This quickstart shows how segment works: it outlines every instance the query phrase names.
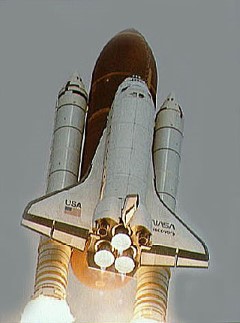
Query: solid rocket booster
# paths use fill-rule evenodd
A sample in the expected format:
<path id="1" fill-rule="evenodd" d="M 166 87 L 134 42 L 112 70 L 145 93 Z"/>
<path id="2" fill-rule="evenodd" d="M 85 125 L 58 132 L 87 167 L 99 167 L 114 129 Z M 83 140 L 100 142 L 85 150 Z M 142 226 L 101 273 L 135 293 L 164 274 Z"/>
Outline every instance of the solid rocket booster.
<path id="1" fill-rule="evenodd" d="M 149 322 L 162 322 L 160 323 L 166 322 L 167 305 L 168 297 L 168 288 L 170 277 L 170 269 L 166 267 L 147 267 L 140 267 L 137 273 L 137 284 L 135 300 L 134 307 L 134 313 L 132 323 L 139 323 L 144 321 Z"/>
<path id="2" fill-rule="evenodd" d="M 75 184 L 78 180 L 82 144 L 87 107 L 88 96 L 81 79 L 77 73 L 74 73 L 70 79 L 60 91 L 58 96 L 53 138 L 50 160 L 48 184 L 47 193 L 54 191 L 67 186 Z"/>
<path id="3" fill-rule="evenodd" d="M 179 180 L 179 168 L 181 157 L 181 146 L 183 135 L 183 113 L 181 108 L 177 102 L 176 102 L 174 94 L 171 93 L 164 102 L 159 111 L 156 117 L 155 134 L 153 148 L 153 156 L 156 179 L 156 189 L 160 197 L 171 210 L 175 211 L 177 189 Z"/>
<path id="4" fill-rule="evenodd" d="M 79 165 L 87 105 L 87 94 L 81 79 L 75 72 L 70 79 L 60 91 L 56 105 L 55 120 L 49 166 L 49 172 L 46 193 L 50 193 L 65 187 L 76 183 L 78 179 Z M 38 252 L 38 260 L 35 279 L 34 294 L 34 298 L 40 295 L 48 296 L 60 299 L 65 299 L 66 295 L 66 290 L 68 279 L 68 267 L 71 255 L 71 248 L 46 237 L 42 236 L 40 240 Z"/>
<path id="5" fill-rule="evenodd" d="M 183 130 L 184 122 L 182 109 L 176 101 L 175 96 L 171 93 L 164 102 L 156 116 L 155 129 L 155 134 L 153 148 L 153 157 L 156 180 L 156 189 L 159 195 L 166 204 L 171 210 L 175 211 L 179 172 L 179 168 L 181 156 L 181 147 L 183 135 Z M 167 309 L 168 291 L 171 273 L 170 268 L 164 267 L 154 268 L 146 266 L 139 268 L 137 275 L 137 290 L 135 298 L 134 313 L 132 322 L 136 322 L 141 318 L 150 319 L 159 322 L 166 322 Z"/>

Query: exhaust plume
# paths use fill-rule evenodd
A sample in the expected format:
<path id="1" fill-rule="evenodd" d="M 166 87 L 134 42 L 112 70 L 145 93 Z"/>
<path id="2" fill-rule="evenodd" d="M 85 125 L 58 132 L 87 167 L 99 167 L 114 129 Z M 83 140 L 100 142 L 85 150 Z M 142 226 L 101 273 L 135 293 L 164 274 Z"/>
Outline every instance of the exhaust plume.
<path id="1" fill-rule="evenodd" d="M 20 323 L 73 323 L 75 320 L 70 311 L 70 308 L 65 300 L 60 300 L 46 296 L 41 295 L 37 298 L 32 300 L 27 304 L 21 317 Z"/>

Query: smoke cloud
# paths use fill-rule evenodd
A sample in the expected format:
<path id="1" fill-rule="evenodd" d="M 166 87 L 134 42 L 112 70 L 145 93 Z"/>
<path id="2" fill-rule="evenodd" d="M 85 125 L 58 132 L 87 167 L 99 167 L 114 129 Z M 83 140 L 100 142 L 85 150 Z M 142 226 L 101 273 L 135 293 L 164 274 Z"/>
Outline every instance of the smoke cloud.
<path id="1" fill-rule="evenodd" d="M 73 323 L 75 320 L 71 313 L 69 306 L 65 300 L 61 300 L 41 295 L 37 298 L 32 300 L 27 304 L 21 317 L 21 323 Z"/>

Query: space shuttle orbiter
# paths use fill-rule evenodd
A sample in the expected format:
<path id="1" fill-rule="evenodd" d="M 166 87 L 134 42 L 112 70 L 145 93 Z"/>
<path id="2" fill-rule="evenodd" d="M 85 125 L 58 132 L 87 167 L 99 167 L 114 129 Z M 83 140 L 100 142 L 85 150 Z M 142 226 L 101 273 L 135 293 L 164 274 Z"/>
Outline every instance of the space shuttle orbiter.
<path id="1" fill-rule="evenodd" d="M 87 172 L 80 182 L 49 194 L 31 202 L 24 211 L 22 223 L 25 226 L 75 249 L 86 252 L 88 266 L 97 269 L 133 276 L 139 266 L 198 267 L 207 267 L 209 258 L 206 246 L 196 234 L 172 211 L 164 204 L 155 188 L 156 171 L 152 155 L 153 141 L 162 139 L 156 138 L 160 134 L 154 131 L 155 125 L 156 111 L 153 99 L 146 82 L 138 74 L 124 78 L 117 89 L 107 119 L 107 123 Z M 170 96 L 168 103 L 181 110 L 174 98 Z"/>
<path id="2" fill-rule="evenodd" d="M 39 245 L 33 297 L 26 307 L 24 313 L 29 321 L 28 310 L 32 314 L 30 322 L 36 313 L 49 315 L 52 310 L 44 306 L 45 302 L 62 304 L 58 316 L 63 317 L 71 312 L 66 301 L 69 267 L 69 263 L 78 281 L 88 286 L 103 290 L 118 288 L 129 281 L 128 277 L 135 276 L 137 281 L 136 293 L 132 323 L 147 322 L 166 322 L 166 315 L 170 272 L 169 267 L 207 267 L 209 259 L 207 247 L 175 212 L 175 208 L 181 155 L 181 143 L 183 135 L 183 113 L 173 94 L 169 95 L 157 112 L 156 109 L 157 79 L 157 66 L 152 52 L 144 37 L 134 29 L 128 29 L 119 33 L 108 42 L 97 59 L 92 76 L 89 96 L 79 75 L 75 72 L 60 91 L 57 100 L 46 192 L 44 196 L 29 203 L 24 212 L 22 221 L 23 225 L 41 234 Z"/>

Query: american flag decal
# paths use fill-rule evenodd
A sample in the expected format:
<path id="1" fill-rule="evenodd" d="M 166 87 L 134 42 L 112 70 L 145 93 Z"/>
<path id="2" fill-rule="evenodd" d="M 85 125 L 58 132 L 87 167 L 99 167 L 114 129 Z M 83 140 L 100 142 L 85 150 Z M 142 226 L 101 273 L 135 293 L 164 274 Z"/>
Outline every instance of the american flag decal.
<path id="1" fill-rule="evenodd" d="M 66 214 L 75 216 L 80 217 L 81 215 L 81 208 L 77 207 L 66 206 L 65 204 L 65 208 L 64 213 Z"/>

